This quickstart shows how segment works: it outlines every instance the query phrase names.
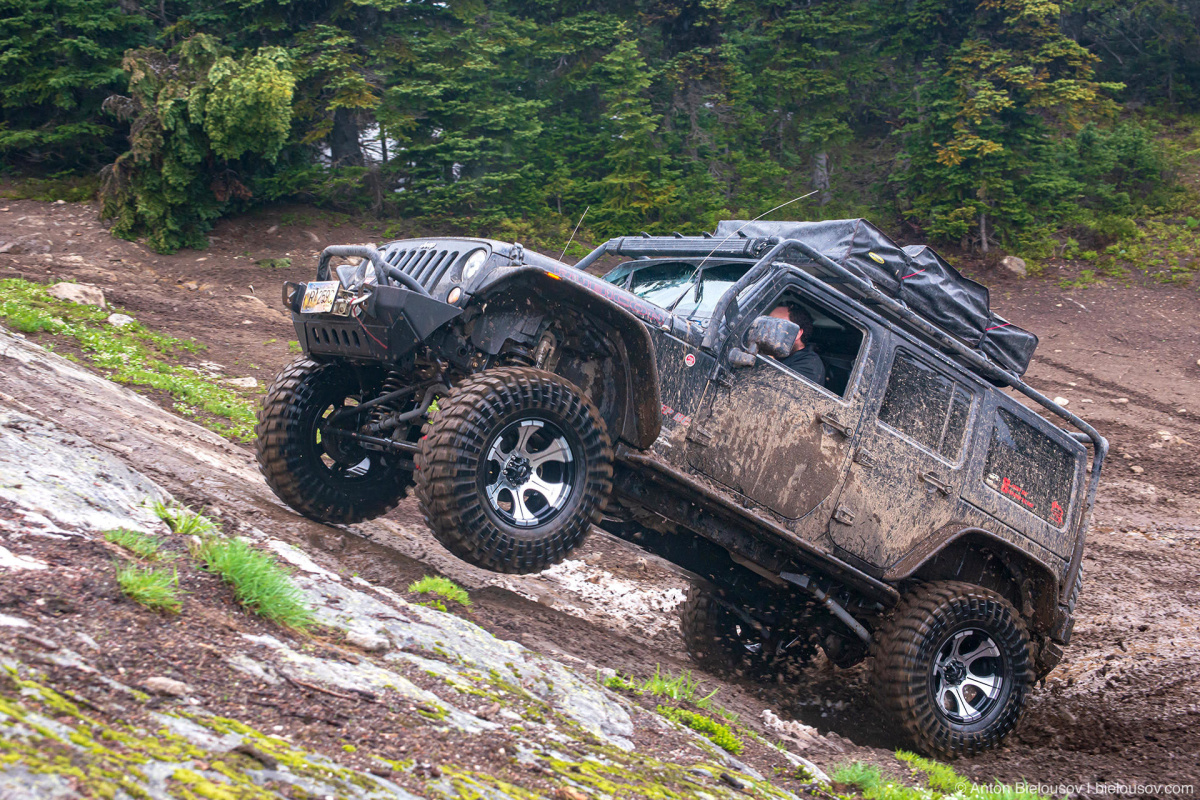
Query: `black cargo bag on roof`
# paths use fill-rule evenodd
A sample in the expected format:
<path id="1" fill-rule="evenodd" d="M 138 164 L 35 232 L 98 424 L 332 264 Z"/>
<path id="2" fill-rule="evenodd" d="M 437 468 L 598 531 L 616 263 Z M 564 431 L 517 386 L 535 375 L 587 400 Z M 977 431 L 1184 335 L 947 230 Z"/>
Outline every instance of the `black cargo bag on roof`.
<path id="1" fill-rule="evenodd" d="M 1037 336 L 1013 324 L 996 314 L 991 314 L 991 324 L 985 331 L 984 336 L 978 348 L 984 352 L 995 363 L 1020 375 L 1024 374 L 1032 358 L 1038 342 Z"/>
<path id="2" fill-rule="evenodd" d="M 916 245 L 901 247 L 868 221 L 860 219 L 807 222 L 757 222 L 721 221 L 714 235 L 719 239 L 731 236 L 791 238 L 803 241 L 849 271 L 869 281 L 881 291 L 900 300 L 921 317 L 985 355 L 998 365 L 1019 375 L 1026 371 L 1037 344 L 1037 337 L 992 313 L 987 288 L 965 277 L 928 246 Z"/>
<path id="3" fill-rule="evenodd" d="M 718 223 L 715 235 L 717 239 L 735 235 L 753 238 L 778 237 L 782 239 L 800 239 L 853 273 L 868 280 L 886 294 L 895 297 L 900 288 L 897 266 L 906 263 L 903 249 L 872 224 L 863 219 L 791 222 L 758 222 L 722 221 Z"/>
<path id="4" fill-rule="evenodd" d="M 983 285 L 966 278 L 927 245 L 904 246 L 903 251 L 909 258 L 909 272 L 900 276 L 901 288 L 899 296 L 912 310 L 942 329 L 973 347 L 978 347 L 991 318 L 989 292 Z"/>

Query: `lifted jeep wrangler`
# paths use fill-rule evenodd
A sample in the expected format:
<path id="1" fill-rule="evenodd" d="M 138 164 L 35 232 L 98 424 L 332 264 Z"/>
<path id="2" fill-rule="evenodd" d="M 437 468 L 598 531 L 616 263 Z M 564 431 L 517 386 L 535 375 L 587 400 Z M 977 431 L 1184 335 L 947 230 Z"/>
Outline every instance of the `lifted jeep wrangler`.
<path id="1" fill-rule="evenodd" d="M 326 248 L 313 283 L 286 283 L 283 294 L 305 354 L 282 371 L 267 394 L 256 429 L 258 461 L 272 489 L 291 507 L 320 522 L 351 523 L 385 514 L 414 486 L 430 530 L 456 556 L 491 571 L 536 573 L 567 557 L 594 525 L 679 565 L 694 583 L 680 618 L 687 649 L 706 670 L 784 680 L 819 650 L 843 668 L 872 656 L 881 703 L 918 748 L 944 757 L 971 755 L 996 745 L 1016 725 L 1032 681 L 1054 669 L 1070 637 L 1085 533 L 1108 443 L 1090 426 L 1020 380 L 1037 339 L 989 312 L 986 289 L 967 280 L 927 248 L 900 248 L 862 220 L 821 223 L 722 223 L 716 237 L 630 237 L 610 240 L 573 267 L 514 245 L 483 239 L 443 238 Z M 769 315 L 781 305 L 804 310 L 814 324 L 801 336 L 826 367 L 823 385 L 786 367 L 801 329 L 793 320 Z M 602 280 L 583 271 L 604 254 L 629 257 Z"/>

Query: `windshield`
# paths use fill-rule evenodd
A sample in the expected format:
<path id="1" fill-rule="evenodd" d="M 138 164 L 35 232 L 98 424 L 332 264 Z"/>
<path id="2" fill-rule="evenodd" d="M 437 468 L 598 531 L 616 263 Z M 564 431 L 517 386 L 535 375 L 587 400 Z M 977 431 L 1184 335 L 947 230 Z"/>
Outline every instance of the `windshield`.
<path id="1" fill-rule="evenodd" d="M 628 290 L 647 301 L 665 309 L 670 309 L 673 303 L 675 313 L 686 318 L 708 319 L 721 296 L 748 270 L 749 264 L 730 264 L 707 266 L 702 270 L 699 297 L 696 297 L 694 278 L 696 273 L 696 264 L 684 262 L 669 262 L 646 266 L 634 272 Z"/>

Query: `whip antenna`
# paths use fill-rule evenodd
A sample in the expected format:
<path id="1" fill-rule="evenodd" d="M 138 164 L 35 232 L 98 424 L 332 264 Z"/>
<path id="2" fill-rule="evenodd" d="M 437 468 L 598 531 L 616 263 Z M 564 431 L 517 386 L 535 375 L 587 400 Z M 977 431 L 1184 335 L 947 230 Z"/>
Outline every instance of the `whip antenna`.
<path id="1" fill-rule="evenodd" d="M 564 256 L 579 228 L 583 220 L 590 209 L 590 205 L 588 205 L 582 215 L 571 235 L 571 236 L 560 255 L 559 261 L 562 261 Z"/>
<path id="2" fill-rule="evenodd" d="M 816 194 L 820 190 L 814 190 L 806 194 L 797 197 L 760 214 L 759 216 L 742 224 L 739 228 L 719 242 L 708 255 L 704 257 L 696 269 L 699 270 L 708 259 L 725 243 L 739 234 L 743 228 L 769 214 L 793 203 Z"/>
<path id="3" fill-rule="evenodd" d="M 748 225 L 771 213 L 798 201 L 816 194 L 820 190 L 814 190 L 806 194 L 794 198 L 762 213 L 753 219 L 744 223 L 736 230 L 720 241 L 701 261 L 697 266 L 689 283 L 689 289 L 691 283 L 696 280 L 704 264 L 721 246 L 739 233 Z M 687 293 L 686 289 L 671 305 L 668 310 L 673 311 Z M 697 298 L 699 298 L 700 284 L 696 283 L 695 289 Z"/>

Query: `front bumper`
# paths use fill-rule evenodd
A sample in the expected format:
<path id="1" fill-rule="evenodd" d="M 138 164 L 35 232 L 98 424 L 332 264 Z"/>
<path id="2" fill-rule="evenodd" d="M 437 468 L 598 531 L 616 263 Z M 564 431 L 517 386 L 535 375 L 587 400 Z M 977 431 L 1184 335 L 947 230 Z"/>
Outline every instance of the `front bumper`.
<path id="1" fill-rule="evenodd" d="M 357 360 L 395 362 L 409 353 L 438 328 L 461 314 L 462 310 L 456 306 L 441 302 L 406 288 L 391 286 L 371 286 L 365 300 L 353 306 L 347 315 L 331 314 L 301 314 L 299 309 L 307 284 L 288 282 L 284 288 L 284 303 L 291 312 L 299 343 L 306 354 L 343 357 Z"/>

